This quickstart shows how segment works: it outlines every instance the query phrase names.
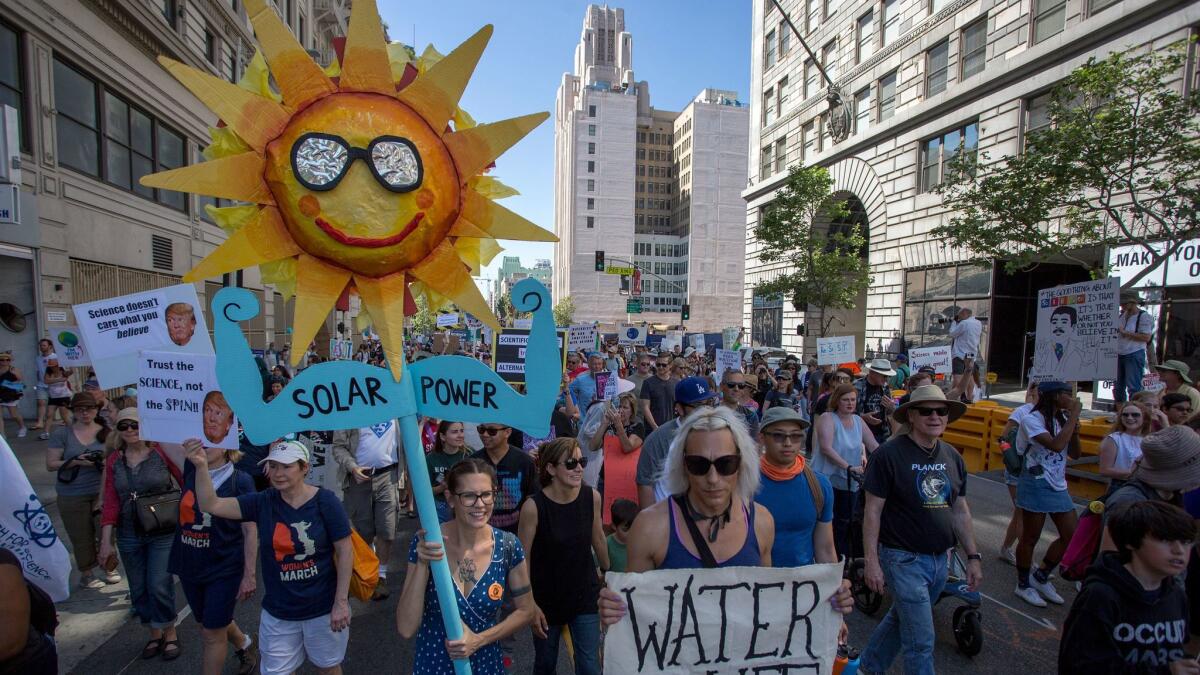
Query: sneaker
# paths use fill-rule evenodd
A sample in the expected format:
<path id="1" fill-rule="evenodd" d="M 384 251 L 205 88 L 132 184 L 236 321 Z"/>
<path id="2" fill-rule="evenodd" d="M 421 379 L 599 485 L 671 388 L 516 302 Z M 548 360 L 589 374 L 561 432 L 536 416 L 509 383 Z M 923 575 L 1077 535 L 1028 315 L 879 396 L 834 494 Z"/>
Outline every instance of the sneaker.
<path id="1" fill-rule="evenodd" d="M 1059 595 L 1049 579 L 1044 582 L 1040 582 L 1035 575 L 1031 574 L 1029 580 L 1029 586 L 1037 592 L 1042 597 L 1049 602 L 1060 605 L 1064 604 L 1064 599 Z"/>
<path id="2" fill-rule="evenodd" d="M 235 650 L 235 655 L 239 663 L 237 671 L 238 675 L 249 675 L 256 671 L 259 660 L 259 656 L 257 646 L 251 641 L 249 645 L 242 649 Z"/>
<path id="3" fill-rule="evenodd" d="M 80 588 L 85 589 L 98 590 L 106 587 L 105 583 L 93 575 L 89 575 L 80 577 L 79 584 Z"/>
<path id="4" fill-rule="evenodd" d="M 1002 547 L 999 552 L 998 558 L 1002 561 L 1014 566 L 1016 565 L 1015 550 L 1012 548 L 1006 548 Z"/>
<path id="5" fill-rule="evenodd" d="M 27 435 L 27 428 L 23 427 L 21 427 L 18 432 L 18 438 L 25 438 Z"/>
<path id="6" fill-rule="evenodd" d="M 50 436 L 51 435 L 47 432 L 43 432 L 38 435 L 38 439 L 41 440 L 49 440 Z"/>
<path id="7" fill-rule="evenodd" d="M 1046 607 L 1047 603 L 1035 589 L 1031 587 L 1023 587 L 1018 586 L 1014 592 L 1017 596 L 1029 604 L 1038 607 Z M 1034 581 L 1031 577 L 1030 581 L 1031 585 Z"/>
<path id="8" fill-rule="evenodd" d="M 106 584 L 117 584 L 122 581 L 122 577 L 116 570 L 108 571 L 101 570 L 99 573 L 98 578 Z"/>

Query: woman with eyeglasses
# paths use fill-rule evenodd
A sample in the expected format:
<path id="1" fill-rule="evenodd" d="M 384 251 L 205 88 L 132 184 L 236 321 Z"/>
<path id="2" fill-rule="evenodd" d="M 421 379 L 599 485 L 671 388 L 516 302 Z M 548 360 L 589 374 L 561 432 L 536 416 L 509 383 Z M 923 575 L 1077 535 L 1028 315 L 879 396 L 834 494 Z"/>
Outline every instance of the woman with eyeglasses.
<path id="1" fill-rule="evenodd" d="M 834 494 L 834 539 L 838 555 L 853 556 L 856 548 L 851 540 L 850 531 L 854 507 L 861 480 L 854 480 L 850 473 L 860 478 L 864 473 L 868 457 L 879 445 L 869 427 L 856 412 L 857 392 L 851 383 L 838 384 L 829 397 L 830 411 L 822 414 L 815 425 L 818 446 L 812 457 L 814 470 L 826 476 L 832 485 Z"/>
<path id="2" fill-rule="evenodd" d="M 1104 437 L 1099 446 L 1099 474 L 1110 477 L 1113 488 L 1118 487 L 1126 481 L 1135 468 L 1142 455 L 1141 444 L 1143 437 L 1150 433 L 1151 418 L 1148 410 L 1136 402 L 1130 401 L 1118 404 L 1116 417 L 1109 434 Z"/>
<path id="3" fill-rule="evenodd" d="M 627 572 L 643 572 L 658 569 L 680 569 L 746 566 L 771 566 L 771 551 L 775 536 L 774 520 L 767 509 L 753 501 L 759 487 L 760 477 L 758 448 L 746 429 L 743 418 L 726 406 L 697 408 L 683 420 L 671 444 L 665 467 L 667 488 L 672 496 L 649 507 L 638 515 L 629 534 Z M 616 622 L 626 613 L 625 603 L 614 591 L 602 589 L 599 603 L 601 620 L 606 626 Z"/>
<path id="4" fill-rule="evenodd" d="M 1065 603 L 1050 581 L 1050 573 L 1057 568 L 1074 533 L 1077 521 L 1074 504 L 1067 490 L 1066 467 L 1068 458 L 1078 458 L 1080 454 L 1078 430 L 1082 404 L 1074 395 L 1070 386 L 1064 382 L 1048 381 L 1039 384 L 1037 402 L 1032 411 L 1021 420 L 1016 440 L 1017 449 L 1023 453 L 1023 466 L 1017 485 L 1017 505 L 1022 511 L 1022 529 L 1016 551 L 1018 583 L 1014 593 L 1032 606 L 1045 607 L 1047 601 L 1057 604 Z M 1058 531 L 1058 538 L 1046 549 L 1041 566 L 1031 571 L 1034 550 L 1048 515 Z"/>
<path id="5" fill-rule="evenodd" d="M 564 626 L 570 631 L 573 648 L 576 675 L 600 675 L 599 652 L 600 635 L 597 602 L 600 584 L 592 554 L 602 570 L 609 568 L 608 549 L 601 521 L 601 499 L 599 493 L 583 483 L 583 469 L 588 463 L 575 439 L 563 438 L 543 444 L 538 453 L 538 479 L 543 489 L 524 503 L 520 516 L 519 537 L 529 557 L 529 570 L 534 602 L 532 627 L 535 651 L 534 675 L 553 675 L 557 668 L 560 635 Z"/>
<path id="6" fill-rule="evenodd" d="M 499 642 L 529 623 L 534 609 L 525 550 L 516 536 L 488 525 L 498 493 L 497 477 L 491 466 L 482 460 L 471 458 L 458 463 L 447 472 L 444 496 L 454 514 L 454 519 L 442 525 L 443 546 L 426 541 L 422 529 L 414 537 L 401 596 L 397 608 L 397 629 L 402 638 L 417 638 L 412 672 L 416 675 L 454 675 L 452 659 L 469 658 L 474 675 L 502 675 L 505 671 Z M 430 563 L 444 558 L 449 562 L 460 616 L 463 622 L 463 638 L 448 641 L 442 620 L 442 613 L 430 570 Z M 515 610 L 500 622 L 498 616 L 507 595 L 515 605 Z"/>
<path id="7" fill-rule="evenodd" d="M 106 438 L 109 451 L 105 466 L 101 540 L 99 558 L 103 566 L 113 557 L 112 539 L 115 530 L 117 547 L 128 578 L 132 607 L 135 614 L 150 631 L 150 639 L 141 652 L 142 660 L 160 656 L 166 661 L 175 660 L 181 653 L 175 626 L 176 616 L 174 582 L 167 568 L 175 530 L 147 532 L 140 525 L 135 500 L 137 496 L 178 492 L 182 479 L 182 472 L 157 443 L 148 443 L 140 437 L 137 409 L 127 408 L 117 412 L 114 432 Z"/>

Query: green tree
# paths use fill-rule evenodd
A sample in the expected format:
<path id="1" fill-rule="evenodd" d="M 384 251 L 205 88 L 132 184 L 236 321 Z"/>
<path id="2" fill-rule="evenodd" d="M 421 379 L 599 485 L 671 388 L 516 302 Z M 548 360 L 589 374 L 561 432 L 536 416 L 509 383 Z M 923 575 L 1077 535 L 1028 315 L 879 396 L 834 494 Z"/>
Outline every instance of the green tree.
<path id="1" fill-rule="evenodd" d="M 564 297 L 555 304 L 552 310 L 556 326 L 567 326 L 572 325 L 576 308 L 572 297 Z"/>
<path id="2" fill-rule="evenodd" d="M 826 168 L 792 166 L 786 183 L 764 214 L 755 230 L 755 236 L 761 247 L 758 256 L 762 263 L 785 263 L 789 266 L 782 274 L 755 286 L 759 295 L 780 295 L 789 299 L 798 310 L 808 312 L 810 306 L 820 311 L 819 335 L 824 337 L 834 316 L 826 317 L 826 309 L 851 309 L 872 280 L 864 252 L 867 240 L 857 223 L 832 231 L 816 222 L 845 222 L 849 214 L 846 203 L 831 199 L 832 178 Z"/>
<path id="3" fill-rule="evenodd" d="M 417 308 L 417 312 L 412 316 L 411 321 L 412 328 L 414 335 L 429 335 L 436 331 L 436 312 L 431 309 L 424 296 L 416 293 L 415 301 Z"/>
<path id="4" fill-rule="evenodd" d="M 507 292 L 497 299 L 495 311 L 497 316 L 502 325 L 511 325 L 511 321 L 515 319 L 517 314 L 511 300 L 511 294 Z"/>
<path id="5" fill-rule="evenodd" d="M 1052 89 L 1048 106 L 1049 125 L 1026 135 L 1024 152 L 992 163 L 985 152 L 982 162 L 962 152 L 947 166 L 947 179 L 938 189 L 946 203 L 958 211 L 950 221 L 931 232 L 953 246 L 965 248 L 983 257 L 1003 259 L 1009 272 L 1027 268 L 1051 256 L 1062 256 L 1090 269 L 1096 278 L 1107 273 L 1081 250 L 1093 247 L 1135 244 L 1143 247 L 1152 263 L 1124 284 L 1131 286 L 1200 231 L 1200 93 L 1181 94 L 1186 51 L 1182 43 L 1163 50 L 1116 52 L 1101 60 L 1092 58 Z"/>

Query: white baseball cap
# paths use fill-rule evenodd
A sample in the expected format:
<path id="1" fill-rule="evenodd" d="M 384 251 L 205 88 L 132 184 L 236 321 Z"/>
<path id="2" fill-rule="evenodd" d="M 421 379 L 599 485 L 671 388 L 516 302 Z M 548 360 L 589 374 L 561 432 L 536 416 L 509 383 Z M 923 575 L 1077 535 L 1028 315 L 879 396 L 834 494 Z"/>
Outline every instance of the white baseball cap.
<path id="1" fill-rule="evenodd" d="M 284 440 L 274 443 L 270 448 L 269 456 L 259 462 L 260 465 L 270 461 L 274 461 L 280 464 L 291 464 L 301 460 L 306 463 L 310 462 L 308 448 L 298 441 L 292 440 Z"/>

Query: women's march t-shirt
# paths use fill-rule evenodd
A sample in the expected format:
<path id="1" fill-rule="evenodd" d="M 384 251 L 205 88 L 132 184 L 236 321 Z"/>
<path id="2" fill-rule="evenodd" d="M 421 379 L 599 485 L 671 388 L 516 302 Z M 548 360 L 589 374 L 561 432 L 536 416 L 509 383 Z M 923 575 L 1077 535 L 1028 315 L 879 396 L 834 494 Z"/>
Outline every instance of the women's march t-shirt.
<path id="1" fill-rule="evenodd" d="M 341 503 L 331 491 L 321 488 L 317 494 L 298 508 L 291 507 L 274 487 L 258 493 L 238 496 L 238 500 L 244 520 L 256 521 L 260 543 L 260 554 L 265 591 L 261 605 L 275 618 L 292 621 L 302 621 L 331 613 L 335 593 L 337 574 L 334 562 L 334 542 L 350 536 L 350 524 Z"/>

